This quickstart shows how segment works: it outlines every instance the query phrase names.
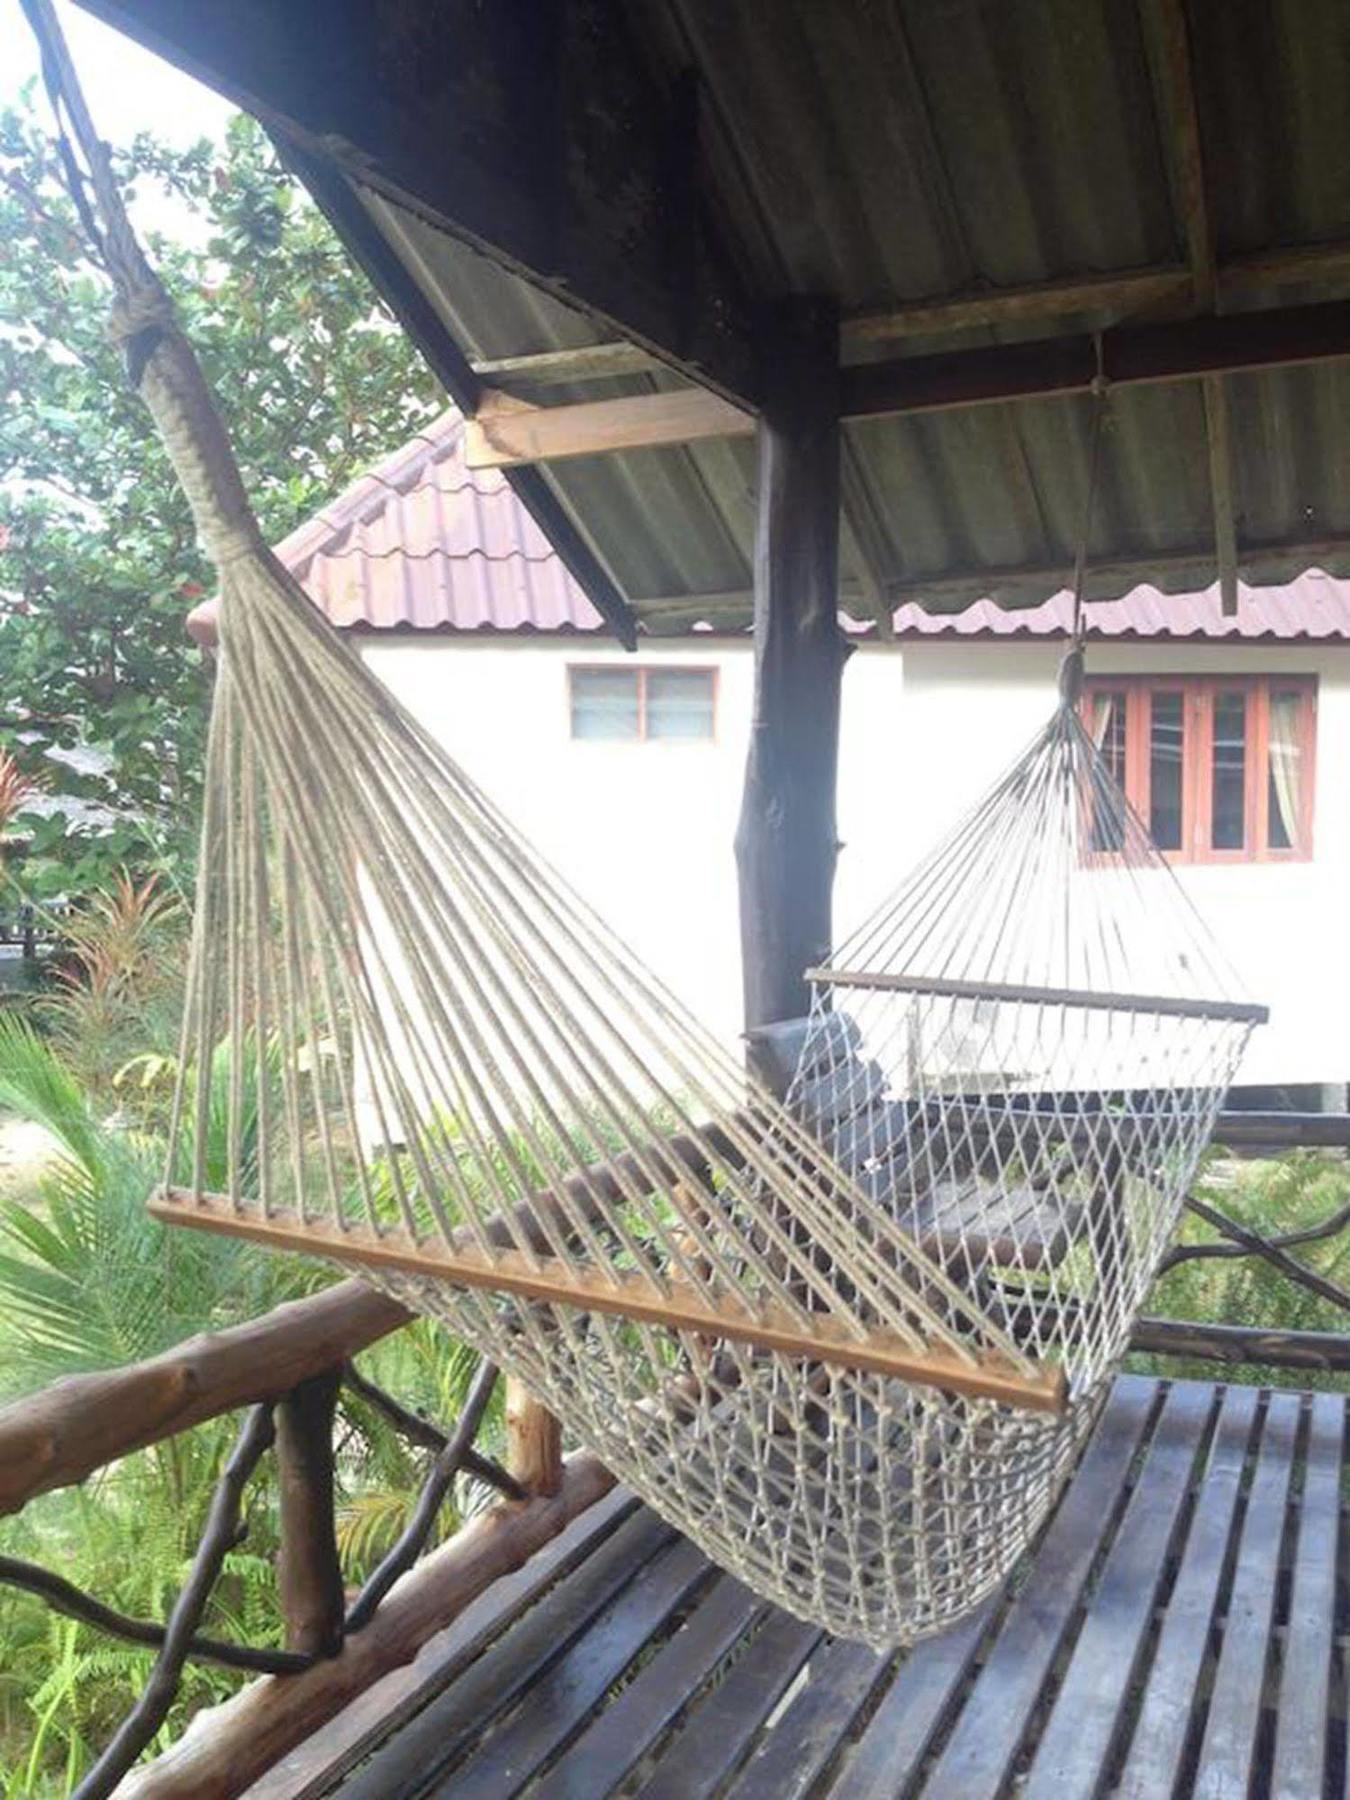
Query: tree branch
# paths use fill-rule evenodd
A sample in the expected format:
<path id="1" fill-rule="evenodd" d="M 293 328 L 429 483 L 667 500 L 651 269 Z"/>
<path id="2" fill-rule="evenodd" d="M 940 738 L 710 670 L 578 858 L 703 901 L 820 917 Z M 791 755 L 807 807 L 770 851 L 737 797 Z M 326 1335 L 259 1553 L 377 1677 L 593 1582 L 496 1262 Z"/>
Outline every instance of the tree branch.
<path id="1" fill-rule="evenodd" d="M 274 1431 L 270 1404 L 261 1403 L 250 1410 L 213 1496 L 205 1530 L 187 1580 L 173 1607 L 157 1661 L 139 1700 L 75 1792 L 72 1800 L 107 1800 L 157 1732 L 173 1703 L 196 1630 L 225 1557 L 236 1539 L 242 1493 L 261 1456 L 272 1442 Z"/>
<path id="2" fill-rule="evenodd" d="M 425 1544 L 443 1500 L 453 1480 L 461 1470 L 496 1383 L 498 1371 L 494 1365 L 484 1361 L 476 1375 L 456 1429 L 437 1457 L 404 1532 L 368 1579 L 349 1610 L 345 1628 L 350 1635 L 368 1621 L 397 1579 L 415 1562 Z"/>
<path id="3" fill-rule="evenodd" d="M 1186 1200 L 1186 1207 L 1236 1244 L 1242 1246 L 1242 1254 L 1257 1254 L 1294 1282 L 1345 1311 L 1350 1312 L 1350 1291 L 1287 1254 L 1277 1239 L 1270 1239 L 1238 1223 L 1207 1203 L 1193 1196 Z M 1164 1270 L 1176 1252 L 1171 1252 L 1161 1265 Z M 1186 1250 L 1204 1247 L 1182 1246 Z"/>
<path id="4" fill-rule="evenodd" d="M 386 1417 L 407 1440 L 438 1453 L 445 1448 L 449 1440 L 447 1434 L 433 1422 L 414 1412 L 360 1373 L 351 1362 L 343 1367 L 343 1384 Z M 522 1485 L 494 1459 L 471 1447 L 465 1450 L 461 1466 L 463 1472 L 491 1486 L 508 1498 L 519 1501 L 529 1497 Z"/>
<path id="5" fill-rule="evenodd" d="M 154 1648 L 163 1646 L 167 1629 L 157 1622 L 138 1619 L 114 1610 L 57 1574 L 22 1559 L 0 1555 L 0 1582 L 37 1595 L 58 1611 L 124 1640 Z M 282 1674 L 299 1673 L 313 1664 L 314 1657 L 280 1649 L 257 1649 L 195 1634 L 188 1645 L 188 1656 L 253 1673 Z"/>

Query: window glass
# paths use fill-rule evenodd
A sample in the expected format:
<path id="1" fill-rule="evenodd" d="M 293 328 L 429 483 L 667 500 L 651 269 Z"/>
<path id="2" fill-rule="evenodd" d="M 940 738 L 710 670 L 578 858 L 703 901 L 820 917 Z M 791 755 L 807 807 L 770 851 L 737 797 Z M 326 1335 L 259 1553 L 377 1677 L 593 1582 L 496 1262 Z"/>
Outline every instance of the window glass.
<path id="1" fill-rule="evenodd" d="M 637 671 L 598 669 L 572 669 L 571 674 L 571 734 L 575 739 L 637 740 L 640 731 L 639 679 Z"/>
<path id="2" fill-rule="evenodd" d="M 1183 813 L 1183 747 L 1184 739 L 1183 698 L 1180 693 L 1162 691 L 1152 694 L 1150 729 L 1149 828 L 1155 844 L 1163 851 L 1178 851 L 1182 845 Z"/>
<path id="3" fill-rule="evenodd" d="M 678 740 L 711 739 L 714 733 L 713 672 L 706 670 L 665 670 L 649 669 L 646 673 L 646 734 L 649 739 Z"/>
<path id="4" fill-rule="evenodd" d="M 1213 704 L 1213 762 L 1211 776 L 1211 845 L 1216 850 L 1242 849 L 1245 843 L 1246 696 L 1243 692 L 1221 691 L 1215 694 Z"/>
<path id="5" fill-rule="evenodd" d="M 1091 696 L 1091 729 L 1094 740 L 1117 787 L 1123 791 L 1126 773 L 1126 694 L 1122 691 L 1098 691 Z M 1124 842 L 1124 816 L 1119 795 L 1102 791 L 1094 794 L 1091 842 L 1093 850 L 1103 852 L 1120 851 Z"/>
<path id="6" fill-rule="evenodd" d="M 1301 745 L 1298 732 L 1300 696 L 1296 693 L 1275 691 L 1271 695 L 1269 711 L 1268 752 L 1268 840 L 1270 849 L 1291 849 L 1296 845 L 1302 788 Z"/>

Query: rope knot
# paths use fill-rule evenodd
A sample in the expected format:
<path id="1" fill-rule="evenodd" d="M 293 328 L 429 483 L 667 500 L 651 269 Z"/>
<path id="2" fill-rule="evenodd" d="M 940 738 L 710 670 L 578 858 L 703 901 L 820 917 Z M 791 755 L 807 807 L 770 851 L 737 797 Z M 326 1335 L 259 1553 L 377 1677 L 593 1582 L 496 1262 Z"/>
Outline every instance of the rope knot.
<path id="1" fill-rule="evenodd" d="M 117 295 L 110 310 L 107 335 L 116 344 L 124 344 L 148 330 L 166 331 L 175 325 L 175 317 L 172 305 L 166 292 L 157 281 Z"/>

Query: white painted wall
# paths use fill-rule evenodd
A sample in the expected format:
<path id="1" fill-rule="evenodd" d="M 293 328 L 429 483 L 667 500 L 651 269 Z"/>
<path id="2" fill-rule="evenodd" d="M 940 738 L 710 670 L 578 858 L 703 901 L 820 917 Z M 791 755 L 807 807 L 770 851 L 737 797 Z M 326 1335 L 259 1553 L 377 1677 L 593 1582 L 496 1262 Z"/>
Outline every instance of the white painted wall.
<path id="1" fill-rule="evenodd" d="M 715 743 L 576 742 L 568 736 L 568 663 L 626 662 L 625 652 L 584 639 L 358 639 L 367 661 L 525 833 L 706 1023 L 731 1042 L 740 1027 L 740 984 L 733 842 L 751 709 L 751 659 L 748 641 L 694 638 L 643 648 L 642 661 L 719 670 L 717 735 Z M 1250 1083 L 1343 1082 L 1350 1077 L 1350 958 L 1344 953 L 1350 894 L 1350 648 L 1094 645 L 1089 661 L 1092 674 L 1257 672 L 1319 676 L 1313 862 L 1184 867 L 1177 873 L 1272 1020 L 1253 1040 L 1240 1079 Z M 1022 749 L 1049 714 L 1061 648 L 1055 643 L 938 643 L 861 647 L 846 666 L 839 799 L 841 854 L 836 903 L 838 936 L 866 914 Z"/>

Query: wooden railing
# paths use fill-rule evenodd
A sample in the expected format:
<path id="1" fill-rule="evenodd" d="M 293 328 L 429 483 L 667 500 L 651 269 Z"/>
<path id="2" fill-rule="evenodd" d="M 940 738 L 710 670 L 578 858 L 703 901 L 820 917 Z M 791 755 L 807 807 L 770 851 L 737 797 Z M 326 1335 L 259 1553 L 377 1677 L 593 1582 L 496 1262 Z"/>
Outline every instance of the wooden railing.
<path id="1" fill-rule="evenodd" d="M 1131 1340 L 1132 1350 L 1156 1355 L 1210 1360 L 1223 1364 L 1256 1364 L 1315 1372 L 1350 1371 L 1350 1328 L 1342 1332 L 1282 1329 L 1256 1324 L 1225 1324 L 1144 1317 L 1137 1321 Z M 1350 1290 L 1293 1253 L 1302 1246 L 1333 1241 L 1350 1231 L 1350 1203 L 1334 1208 L 1324 1219 L 1288 1232 L 1268 1236 L 1236 1221 L 1208 1200 L 1192 1194 L 1186 1202 L 1187 1210 L 1218 1233 L 1217 1242 L 1174 1245 L 1162 1262 L 1159 1275 L 1186 1262 L 1254 1258 L 1264 1261 L 1288 1281 L 1350 1317 Z M 1226 1112 L 1220 1118 L 1213 1141 L 1239 1156 L 1263 1156 L 1295 1149 L 1350 1149 L 1350 1115 L 1265 1112 Z"/>
<path id="2" fill-rule="evenodd" d="M 107 1373 L 68 1378 L 0 1412 L 0 1513 L 13 1513 L 39 1494 L 78 1482 L 122 1457 L 231 1412 L 243 1412 L 238 1435 L 219 1479 L 190 1571 L 166 1623 L 121 1615 L 55 1572 L 15 1557 L 0 1557 L 0 1582 L 36 1594 L 55 1609 L 124 1640 L 157 1648 L 155 1665 L 140 1698 L 76 1791 L 81 1800 L 114 1793 L 205 1795 L 237 1792 L 374 1678 L 411 1657 L 426 1638 L 487 1584 L 525 1559 L 611 1483 L 594 1458 L 563 1464 L 557 1422 L 516 1384 L 507 1384 L 507 1467 L 475 1445 L 499 1372 L 481 1361 L 459 1420 L 447 1429 L 407 1408 L 353 1368 L 352 1356 L 410 1321 L 404 1309 L 357 1281 L 348 1281 L 240 1326 L 191 1340 L 158 1358 Z M 431 1464 L 403 1532 L 353 1598 L 348 1601 L 337 1551 L 334 1427 L 342 1394 L 349 1391 L 383 1415 L 407 1440 L 433 1452 Z M 270 1452 L 276 1460 L 279 1507 L 278 1591 L 285 1624 L 284 1648 L 255 1648 L 213 1638 L 200 1627 L 227 1553 L 241 1540 L 241 1497 L 261 1461 Z M 128 1774 L 172 1707 L 186 1664 L 194 1658 L 281 1679 L 249 1688 L 220 1710 L 213 1741 Z M 499 1506 L 420 1563 L 442 1503 L 461 1472 L 497 1490 Z M 416 1566 L 392 1620 L 385 1603 L 393 1587 Z"/>
<path id="3" fill-rule="evenodd" d="M 115 1371 L 66 1379 L 0 1412 L 0 1514 L 16 1512 L 37 1495 L 79 1482 L 117 1459 L 229 1413 L 243 1413 L 234 1449 L 222 1472 L 188 1579 L 164 1624 L 120 1615 L 54 1572 L 11 1557 L 0 1557 L 0 1581 L 36 1594 L 56 1609 L 119 1637 L 158 1649 L 155 1666 L 140 1699 L 76 1792 L 81 1800 L 118 1792 L 156 1799 L 236 1795 L 379 1677 L 407 1661 L 492 1581 L 515 1568 L 611 1486 L 612 1478 L 593 1457 L 581 1453 L 563 1462 L 558 1422 L 516 1383 L 507 1382 L 507 1466 L 486 1455 L 475 1443 L 498 1375 L 492 1364 L 480 1363 L 459 1420 L 446 1426 L 417 1414 L 354 1369 L 353 1357 L 410 1321 L 407 1311 L 359 1281 L 346 1281 L 243 1325 L 196 1338 L 154 1359 Z M 339 1564 L 335 1508 L 334 1424 L 345 1393 L 357 1396 L 433 1459 L 399 1540 L 349 1601 Z M 278 1586 L 286 1640 L 283 1648 L 258 1648 L 221 1641 L 200 1629 L 215 1582 L 240 1533 L 241 1497 L 251 1476 L 268 1453 L 276 1458 L 279 1499 Z M 1156 1355 L 1323 1370 L 1350 1370 L 1350 1334 L 1145 1318 L 1137 1323 L 1131 1348 Z M 1350 1293 L 1295 1254 L 1350 1229 L 1350 1205 L 1298 1231 L 1264 1236 L 1194 1195 L 1186 1204 L 1218 1234 L 1215 1243 L 1174 1246 L 1163 1267 L 1203 1258 L 1258 1257 L 1317 1297 L 1350 1314 Z M 200 1721 L 159 1761 L 133 1768 L 172 1706 L 185 1665 L 196 1658 L 264 1676 Z M 1350 1147 L 1350 1115 L 1226 1114 L 1215 1139 L 1241 1153 L 1267 1153 L 1297 1146 Z M 499 1503 L 424 1557 L 441 1504 L 462 1471 L 496 1489 Z"/>

